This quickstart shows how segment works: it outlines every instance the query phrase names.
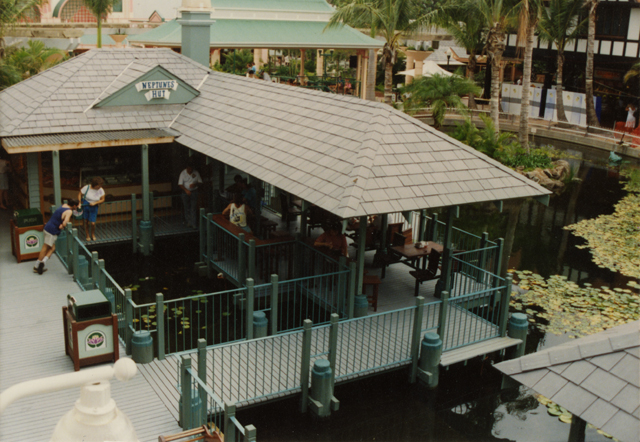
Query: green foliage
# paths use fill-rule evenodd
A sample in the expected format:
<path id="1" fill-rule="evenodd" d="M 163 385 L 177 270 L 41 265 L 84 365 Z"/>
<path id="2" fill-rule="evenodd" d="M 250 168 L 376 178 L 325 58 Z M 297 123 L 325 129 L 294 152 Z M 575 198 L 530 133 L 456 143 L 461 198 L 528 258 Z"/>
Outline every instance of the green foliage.
<path id="1" fill-rule="evenodd" d="M 0 90 L 17 83 L 22 80 L 39 73 L 59 63 L 67 58 L 67 54 L 63 51 L 53 48 L 47 48 L 43 42 L 38 40 L 28 40 L 28 48 L 23 48 L 17 49 L 13 48 L 7 52 L 5 56 L 0 62 Z"/>
<path id="2" fill-rule="evenodd" d="M 466 107 L 462 102 L 461 96 L 467 95 L 470 93 L 479 94 L 480 88 L 471 81 L 465 78 L 456 75 L 446 76 L 437 74 L 429 77 L 419 77 L 402 89 L 402 93 L 406 98 L 404 102 L 406 112 L 411 114 L 424 107 L 430 106 L 434 120 L 434 127 L 438 128 L 442 126 L 447 108 L 452 108 L 464 110 Z"/>
<path id="3" fill-rule="evenodd" d="M 247 70 L 247 64 L 253 61 L 254 58 L 251 50 L 245 49 L 227 53 L 223 64 L 216 63 L 214 70 L 240 75 L 245 75 Z"/>
<path id="4" fill-rule="evenodd" d="M 93 13 L 96 18 L 97 22 L 97 47 L 100 48 L 102 47 L 102 21 L 106 19 L 107 15 L 112 11 L 113 7 L 117 0 L 82 0 L 85 6 Z"/>
<path id="5" fill-rule="evenodd" d="M 566 45 L 584 33 L 586 23 L 587 19 L 580 20 L 580 13 L 584 3 L 584 0 L 550 0 L 545 8 L 541 8 L 541 18 L 538 28 L 540 38 L 544 41 L 556 43 L 554 44 L 563 51 Z"/>

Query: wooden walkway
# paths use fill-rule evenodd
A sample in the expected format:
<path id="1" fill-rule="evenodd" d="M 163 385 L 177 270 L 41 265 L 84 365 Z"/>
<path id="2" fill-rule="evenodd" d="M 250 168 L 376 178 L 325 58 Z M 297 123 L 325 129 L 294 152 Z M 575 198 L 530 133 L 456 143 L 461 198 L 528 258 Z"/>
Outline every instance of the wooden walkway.
<path id="1" fill-rule="evenodd" d="M 29 261 L 18 264 L 12 255 L 9 234 L 9 211 L 0 209 L 0 386 L 2 390 L 21 382 L 73 372 L 73 363 L 64 351 L 64 337 L 61 308 L 66 304 L 66 294 L 81 291 L 55 255 L 47 264 L 48 271 L 41 276 L 32 272 L 34 261 Z M 49 440 L 57 422 L 72 407 L 79 396 L 80 388 L 22 399 L 9 406 L 4 414 L 0 415 L 0 439 L 4 442 L 39 442 Z M 156 442 L 159 434 L 171 434 L 181 431 L 172 413 L 154 391 L 143 374 L 139 374 L 129 382 L 111 381 L 112 396 L 121 410 L 130 418 L 141 442 Z M 120 355 L 126 354 L 121 346 Z"/>

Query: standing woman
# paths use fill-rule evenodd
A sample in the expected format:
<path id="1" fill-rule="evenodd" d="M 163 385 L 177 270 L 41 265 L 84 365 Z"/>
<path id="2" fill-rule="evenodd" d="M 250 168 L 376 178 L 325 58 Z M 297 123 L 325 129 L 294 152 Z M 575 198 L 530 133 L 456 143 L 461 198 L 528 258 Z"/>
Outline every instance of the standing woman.
<path id="1" fill-rule="evenodd" d="M 93 177 L 90 184 L 81 188 L 77 199 L 81 201 L 83 212 L 83 223 L 86 235 L 86 241 L 96 240 L 95 232 L 96 228 L 95 227 L 98 210 L 98 205 L 105 201 L 105 192 L 102 187 L 104 180 L 100 177 Z"/>

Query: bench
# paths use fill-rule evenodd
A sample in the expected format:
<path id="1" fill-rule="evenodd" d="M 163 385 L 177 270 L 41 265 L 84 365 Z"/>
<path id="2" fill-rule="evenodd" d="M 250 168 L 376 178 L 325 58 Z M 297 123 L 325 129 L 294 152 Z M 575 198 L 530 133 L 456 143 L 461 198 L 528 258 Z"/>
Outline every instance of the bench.
<path id="1" fill-rule="evenodd" d="M 166 442 L 177 441 L 183 439 L 187 442 L 195 441 L 212 442 L 223 442 L 223 438 L 216 432 L 211 433 L 206 425 L 202 425 L 204 426 L 171 435 L 158 437 L 158 442 Z"/>

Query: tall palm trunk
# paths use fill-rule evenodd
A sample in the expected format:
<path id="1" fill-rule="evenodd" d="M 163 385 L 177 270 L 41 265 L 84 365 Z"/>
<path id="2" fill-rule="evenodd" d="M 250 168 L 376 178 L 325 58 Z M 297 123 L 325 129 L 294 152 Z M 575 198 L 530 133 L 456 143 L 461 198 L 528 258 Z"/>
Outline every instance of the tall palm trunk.
<path id="1" fill-rule="evenodd" d="M 474 80 L 474 77 L 477 63 L 476 58 L 476 50 L 471 50 L 469 55 L 466 74 L 468 79 L 472 81 Z M 469 109 L 477 109 L 477 106 L 473 92 L 469 93 L 468 106 Z"/>
<path id="2" fill-rule="evenodd" d="M 567 122 L 563 100 L 563 91 L 562 80 L 563 76 L 564 54 L 563 50 L 558 47 L 557 57 L 557 61 L 556 102 L 557 118 L 558 122 Z"/>
<path id="3" fill-rule="evenodd" d="M 102 22 L 100 14 L 98 14 L 97 17 L 97 48 L 101 48 L 102 46 L 102 31 L 101 33 L 102 27 Z"/>
<path id="4" fill-rule="evenodd" d="M 392 105 L 392 69 L 393 65 L 388 59 L 385 64 L 385 68 L 384 91 L 384 99 L 386 104 Z"/>
<path id="5" fill-rule="evenodd" d="M 596 9 L 598 5 L 598 0 L 589 0 L 588 34 L 587 45 L 587 54 L 585 78 L 585 93 L 587 117 L 587 125 L 599 127 L 599 122 L 595 111 L 594 100 L 593 78 L 594 68 L 595 24 L 596 26 Z"/>
<path id="6" fill-rule="evenodd" d="M 499 134 L 500 130 L 499 125 L 499 114 L 500 104 L 499 100 L 501 87 L 500 82 L 500 68 L 501 60 L 505 47 L 505 35 L 501 25 L 495 25 L 489 32 L 487 39 L 487 43 L 488 51 L 491 56 L 491 90 L 490 115 L 495 127 L 495 133 Z"/>
<path id="7" fill-rule="evenodd" d="M 530 153 L 529 144 L 529 130 L 528 126 L 530 110 L 530 99 L 529 94 L 531 81 L 532 67 L 532 60 L 534 36 L 537 25 L 537 19 L 529 17 L 526 33 L 522 82 L 522 87 L 521 108 L 519 130 L 519 141 L 528 154 Z"/>

